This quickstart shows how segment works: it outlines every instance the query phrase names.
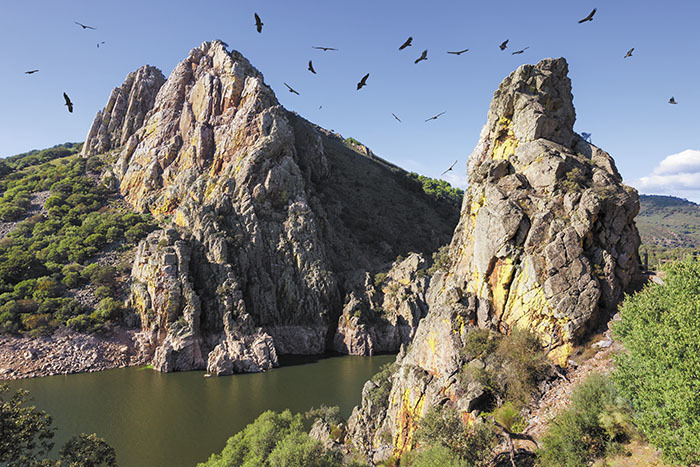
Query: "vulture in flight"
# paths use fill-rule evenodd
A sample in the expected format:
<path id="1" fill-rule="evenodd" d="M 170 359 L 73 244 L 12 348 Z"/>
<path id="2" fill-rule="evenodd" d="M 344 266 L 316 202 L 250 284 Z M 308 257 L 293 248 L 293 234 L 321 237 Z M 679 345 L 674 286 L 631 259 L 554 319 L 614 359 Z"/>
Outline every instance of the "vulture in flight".
<path id="1" fill-rule="evenodd" d="M 505 50 L 509 41 L 509 39 L 508 39 L 501 43 L 499 47 L 501 51 Z"/>
<path id="2" fill-rule="evenodd" d="M 91 26 L 85 25 L 76 21 L 74 21 L 74 23 L 80 26 L 84 29 L 90 29 L 95 30 L 96 28 Z"/>
<path id="3" fill-rule="evenodd" d="M 401 122 L 401 121 L 393 112 L 392 115 L 397 121 Z"/>
<path id="4" fill-rule="evenodd" d="M 588 16 L 578 21 L 579 24 L 588 21 L 592 21 L 595 14 L 597 10 L 595 7 Z"/>
<path id="5" fill-rule="evenodd" d="M 312 46 L 312 48 L 322 50 L 325 52 L 326 51 L 337 51 L 338 49 L 336 48 L 328 47 Z"/>
<path id="6" fill-rule="evenodd" d="M 671 104 L 677 104 L 677 102 L 673 96 L 669 99 L 668 103 Z"/>
<path id="7" fill-rule="evenodd" d="M 424 121 L 427 122 L 431 120 L 435 120 L 442 115 L 446 113 L 445 111 L 442 112 L 429 118 Z"/>
<path id="8" fill-rule="evenodd" d="M 65 102 L 64 106 L 65 104 L 68 108 L 68 111 L 72 113 L 73 111 L 73 104 L 70 99 L 68 95 L 64 92 L 63 95 Z"/>
<path id="9" fill-rule="evenodd" d="M 312 60 L 309 60 L 308 65 L 308 70 L 314 74 L 317 74 L 313 67 Z"/>
<path id="10" fill-rule="evenodd" d="M 424 50 L 419 58 L 415 60 L 415 64 L 419 63 L 420 61 L 427 60 L 427 50 L 428 49 Z"/>
<path id="11" fill-rule="evenodd" d="M 512 55 L 520 54 L 525 53 L 523 52 L 529 48 L 529 46 L 526 47 L 520 50 L 513 52 L 512 51 Z"/>
<path id="12" fill-rule="evenodd" d="M 633 51 L 636 49 L 632 48 L 631 49 L 627 51 L 626 56 L 625 54 L 624 58 L 632 57 L 633 55 Z"/>
<path id="13" fill-rule="evenodd" d="M 285 82 L 284 84 L 288 89 L 290 93 L 295 93 L 293 94 L 301 95 L 289 85 Z"/>
<path id="14" fill-rule="evenodd" d="M 262 31 L 262 27 L 264 23 L 261 20 L 261 19 L 257 13 L 254 13 L 255 21 L 256 28 L 258 33 L 261 33 Z"/>
<path id="15" fill-rule="evenodd" d="M 458 51 L 447 51 L 448 54 L 461 55 L 461 54 L 466 52 L 470 50 L 468 49 L 469 48 Z"/>
<path id="16" fill-rule="evenodd" d="M 363 76 L 359 83 L 357 85 L 357 90 L 359 90 L 364 86 L 366 85 L 366 82 L 369 76 L 369 73 L 367 73 L 367 74 Z"/>
<path id="17" fill-rule="evenodd" d="M 455 166 L 458 161 L 456 160 L 450 167 L 441 174 L 441 176 L 452 170 L 454 166 Z"/>
<path id="18" fill-rule="evenodd" d="M 35 73 L 39 71 L 38 69 L 34 69 L 34 70 L 25 71 L 25 74 L 31 74 Z"/>
<path id="19" fill-rule="evenodd" d="M 399 50 L 402 50 L 407 47 L 412 45 L 412 37 L 409 37 L 399 48 Z"/>

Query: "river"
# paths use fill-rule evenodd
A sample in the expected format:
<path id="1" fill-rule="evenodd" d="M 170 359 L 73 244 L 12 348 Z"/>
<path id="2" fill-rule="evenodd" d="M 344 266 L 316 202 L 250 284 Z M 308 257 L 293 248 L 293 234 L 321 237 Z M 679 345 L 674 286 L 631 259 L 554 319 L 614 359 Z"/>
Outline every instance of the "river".
<path id="1" fill-rule="evenodd" d="M 94 373 L 54 376 L 8 382 L 11 389 L 23 388 L 29 390 L 33 404 L 52 415 L 57 432 L 55 439 L 58 448 L 73 434 L 95 432 L 116 449 L 118 465 L 123 467 L 138 466 L 192 466 L 207 459 L 211 453 L 221 451 L 227 439 L 268 409 L 278 411 L 288 408 L 295 412 L 304 412 L 312 407 L 338 405 L 345 418 L 360 401 L 362 385 L 384 364 L 395 360 L 393 354 L 373 357 L 344 356 L 323 358 L 285 359 L 282 367 L 263 373 L 204 378 L 203 371 L 165 374 L 143 368 L 117 369 Z"/>

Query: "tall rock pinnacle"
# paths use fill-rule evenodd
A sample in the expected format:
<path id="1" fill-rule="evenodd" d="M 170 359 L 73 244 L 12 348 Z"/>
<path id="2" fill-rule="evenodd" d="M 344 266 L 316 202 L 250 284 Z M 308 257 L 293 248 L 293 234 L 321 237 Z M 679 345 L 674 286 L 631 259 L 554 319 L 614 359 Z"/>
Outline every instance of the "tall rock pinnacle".
<path id="1" fill-rule="evenodd" d="M 317 354 L 332 349 L 348 353 L 370 354 L 377 351 L 395 351 L 410 340 L 424 311 L 422 298 L 427 281 L 408 289 L 402 282 L 423 272 L 424 259 L 411 255 L 387 277 L 393 288 L 415 297 L 415 306 L 405 306 L 396 299 L 381 302 L 382 294 L 373 292 L 373 275 L 387 272 L 397 256 L 412 252 L 429 253 L 448 242 L 457 221 L 456 210 L 430 198 L 402 170 L 283 109 L 261 75 L 238 51 L 229 52 L 221 41 L 204 42 L 177 65 L 142 116 L 142 125 L 112 131 L 104 116 L 114 113 L 110 105 L 99 115 L 85 143 L 91 152 L 112 151 L 119 156 L 111 171 L 125 199 L 140 211 L 149 212 L 165 226 L 140 243 L 132 271 L 131 302 L 143 330 L 144 347 L 152 354 L 154 368 L 168 371 L 206 368 L 214 374 L 266 370 L 276 365 L 278 353 Z M 128 82 L 120 89 L 132 89 Z"/>
<path id="2" fill-rule="evenodd" d="M 638 270 L 639 235 L 633 220 L 639 209 L 637 191 L 624 185 L 611 157 L 573 132 L 575 116 L 567 63 L 563 58 L 541 60 L 537 65 L 522 65 L 501 83 L 494 95 L 480 139 L 468 162 L 469 186 L 463 202 L 460 220 L 450 245 L 448 266 L 432 278 L 427 295 L 428 314 L 419 324 L 411 347 L 397 358 L 398 367 L 390 378 L 391 391 L 380 407 L 369 396 L 375 382 L 365 384 L 362 406 L 355 410 L 349 424 L 353 439 L 359 445 L 375 452 L 384 433 L 391 433 L 392 447 L 383 456 L 411 449 L 417 422 L 429 407 L 447 401 L 467 417 L 483 391 L 463 386 L 458 373 L 467 362 L 463 350 L 466 335 L 475 327 L 486 327 L 506 333 L 517 327 L 535 332 L 553 360 L 564 365 L 575 341 L 613 311 Z"/>

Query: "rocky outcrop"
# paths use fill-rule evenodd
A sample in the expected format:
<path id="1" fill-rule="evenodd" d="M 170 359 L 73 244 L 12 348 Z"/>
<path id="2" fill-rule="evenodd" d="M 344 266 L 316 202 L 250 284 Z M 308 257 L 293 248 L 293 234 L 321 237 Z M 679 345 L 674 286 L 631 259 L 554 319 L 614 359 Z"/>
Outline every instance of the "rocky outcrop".
<path id="1" fill-rule="evenodd" d="M 90 156 L 107 152 L 112 149 L 118 148 L 126 144 L 129 139 L 142 125 L 148 112 L 152 107 L 156 96 L 165 79 L 161 71 L 152 66 L 146 65 L 129 74 L 123 84 L 113 90 L 104 109 L 98 112 L 91 127 L 81 152 L 82 156 Z"/>
<path id="2" fill-rule="evenodd" d="M 418 420 L 429 407 L 443 402 L 455 406 L 468 419 L 483 391 L 459 377 L 463 365 L 484 365 L 480 362 L 467 362 L 463 351 L 466 334 L 476 327 L 487 327 L 507 333 L 516 326 L 536 333 L 554 361 L 564 363 L 573 343 L 613 310 L 638 270 L 639 237 L 633 220 L 639 209 L 637 191 L 623 185 L 611 157 L 573 132 L 575 116 L 566 60 L 546 59 L 534 66 L 522 66 L 505 79 L 493 96 L 486 123 L 468 163 L 469 187 L 463 202 L 460 221 L 450 245 L 448 266 L 433 277 L 427 294 L 428 314 L 419 324 L 412 346 L 397 358 L 396 371 L 383 382 L 391 387 L 380 399 L 370 386 L 350 421 L 351 438 L 369 452 L 382 444 L 380 440 L 390 434 L 395 454 L 411 449 Z"/>
<path id="3" fill-rule="evenodd" d="M 161 87 L 142 125 L 115 152 L 119 158 L 111 170 L 125 199 L 140 211 L 149 212 L 169 227 L 150 235 L 141 245 L 133 269 L 132 306 L 138 313 L 156 368 L 166 371 L 205 368 L 214 374 L 264 370 L 277 365 L 277 353 L 316 354 L 333 348 L 338 322 L 352 306 L 355 291 L 365 291 L 366 278 L 387 271 L 396 257 L 413 252 L 430 253 L 449 241 L 458 217 L 454 209 L 427 196 L 403 170 L 347 145 L 340 136 L 326 132 L 281 107 L 260 73 L 244 57 L 217 41 L 192 50 Z M 397 350 L 424 311 L 407 307 L 387 319 L 368 320 L 366 327 L 374 328 L 371 346 L 348 345 L 344 352 L 368 354 L 380 350 Z M 93 148 L 92 131 L 85 145 Z"/>
<path id="4" fill-rule="evenodd" d="M 394 263 L 388 273 L 381 273 L 372 278 L 367 273 L 361 290 L 351 292 L 344 306 L 334 338 L 333 349 L 338 352 L 359 355 L 372 355 L 378 352 L 390 352 L 410 343 L 421 319 L 425 316 L 427 309 L 425 294 L 429 281 L 426 271 L 428 264 L 422 255 L 413 253 L 405 259 Z"/>

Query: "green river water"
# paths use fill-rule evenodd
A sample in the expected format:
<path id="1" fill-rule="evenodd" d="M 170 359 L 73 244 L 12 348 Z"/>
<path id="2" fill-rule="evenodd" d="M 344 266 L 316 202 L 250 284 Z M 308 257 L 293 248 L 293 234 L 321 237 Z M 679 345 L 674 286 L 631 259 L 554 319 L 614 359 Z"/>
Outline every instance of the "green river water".
<path id="1" fill-rule="evenodd" d="M 205 378 L 202 371 L 164 374 L 148 369 L 136 368 L 118 369 L 95 373 L 55 376 L 9 382 L 11 389 L 22 388 L 29 390 L 33 403 L 53 416 L 57 428 L 56 443 L 58 448 L 73 434 L 95 432 L 116 449 L 118 462 L 121 467 L 138 466 L 192 466 L 207 459 L 211 453 L 221 451 L 227 439 L 267 409 L 278 411 L 288 408 L 295 412 L 303 412 L 312 407 L 338 405 L 346 418 L 361 399 L 361 387 L 382 365 L 395 359 L 393 355 L 370 357 L 345 356 L 316 359 L 282 361 L 283 367 L 264 373 Z"/>

